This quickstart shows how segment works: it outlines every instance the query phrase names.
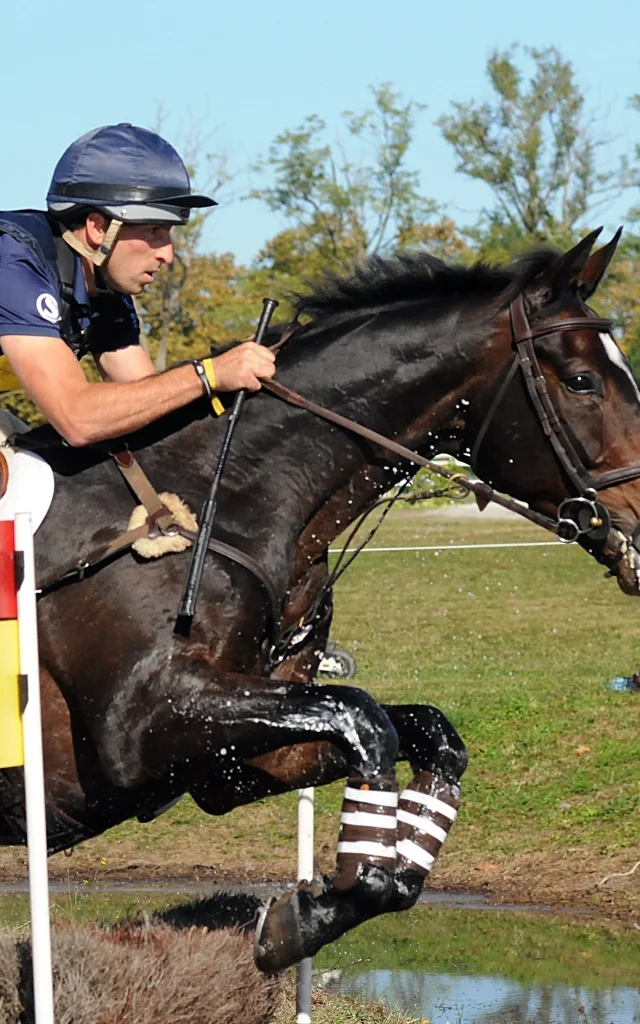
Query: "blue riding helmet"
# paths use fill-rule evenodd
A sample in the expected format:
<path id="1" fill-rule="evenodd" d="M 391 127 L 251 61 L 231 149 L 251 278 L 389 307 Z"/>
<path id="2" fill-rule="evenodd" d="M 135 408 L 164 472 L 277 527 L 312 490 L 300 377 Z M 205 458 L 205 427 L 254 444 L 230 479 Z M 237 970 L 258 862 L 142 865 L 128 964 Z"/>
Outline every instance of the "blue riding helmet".
<path id="1" fill-rule="evenodd" d="M 111 218 L 128 223 L 186 224 L 192 208 L 217 206 L 216 200 L 205 196 L 192 194 L 189 176 L 184 163 L 175 149 L 155 132 L 126 123 L 101 127 L 89 132 L 71 144 L 63 154 L 55 168 L 47 196 L 47 205 L 50 215 L 67 222 L 76 213 L 89 208 L 99 210 Z"/>

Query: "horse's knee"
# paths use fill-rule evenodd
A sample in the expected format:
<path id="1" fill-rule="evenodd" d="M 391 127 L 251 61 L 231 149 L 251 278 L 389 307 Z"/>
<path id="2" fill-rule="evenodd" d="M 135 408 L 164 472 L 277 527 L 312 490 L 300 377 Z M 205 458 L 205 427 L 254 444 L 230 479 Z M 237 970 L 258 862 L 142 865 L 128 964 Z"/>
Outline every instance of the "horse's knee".
<path id="1" fill-rule="evenodd" d="M 433 762 L 429 767 L 439 772 L 447 782 L 458 782 L 467 768 L 469 759 L 467 749 L 459 734 L 443 713 L 437 709 L 433 708 L 435 715 L 436 727 L 439 733 L 439 741 L 436 746 Z"/>
<path id="2" fill-rule="evenodd" d="M 458 749 L 452 750 L 451 756 L 452 768 L 452 773 L 455 777 L 456 781 L 460 779 L 468 767 L 469 755 L 466 746 L 458 736 L 459 744 Z"/>
<path id="3" fill-rule="evenodd" d="M 340 730 L 357 754 L 356 766 L 365 776 L 379 771 L 386 772 L 392 771 L 398 758 L 399 742 L 395 727 L 383 708 L 367 692 L 356 687 L 346 686 L 333 686 L 328 689 L 335 703 L 335 713 Z"/>
<path id="4" fill-rule="evenodd" d="M 458 782 L 467 767 L 468 757 L 465 745 L 454 727 L 439 709 L 430 705 L 384 705 L 400 734 L 401 757 L 409 760 L 414 771 L 428 770 L 437 773 L 450 782 Z"/>

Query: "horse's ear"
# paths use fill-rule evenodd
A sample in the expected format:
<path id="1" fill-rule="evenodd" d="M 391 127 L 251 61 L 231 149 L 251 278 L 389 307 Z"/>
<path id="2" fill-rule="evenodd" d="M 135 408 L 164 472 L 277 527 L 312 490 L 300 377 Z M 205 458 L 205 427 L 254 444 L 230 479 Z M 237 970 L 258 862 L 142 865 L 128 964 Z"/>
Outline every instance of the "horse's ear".
<path id="1" fill-rule="evenodd" d="M 604 275 L 615 252 L 623 230 L 622 225 L 614 235 L 610 242 L 590 255 L 577 279 L 578 289 L 583 300 L 587 301 L 597 289 Z"/>
<path id="2" fill-rule="evenodd" d="M 554 261 L 550 266 L 537 277 L 527 289 L 527 298 L 532 305 L 539 307 L 555 299 L 565 290 L 571 281 L 575 281 L 586 265 L 591 250 L 602 229 L 602 226 L 590 233 L 567 252 Z"/>

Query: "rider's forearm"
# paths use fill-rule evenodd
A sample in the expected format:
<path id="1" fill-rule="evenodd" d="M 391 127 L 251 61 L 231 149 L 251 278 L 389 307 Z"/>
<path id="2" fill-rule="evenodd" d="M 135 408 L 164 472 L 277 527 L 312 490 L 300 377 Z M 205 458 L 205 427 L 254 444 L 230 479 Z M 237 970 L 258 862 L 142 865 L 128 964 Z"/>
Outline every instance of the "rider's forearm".
<path id="1" fill-rule="evenodd" d="M 82 446 L 129 433 L 145 426 L 154 420 L 203 396 L 203 386 L 193 366 L 188 364 L 132 382 L 122 383 L 105 382 L 87 383 L 72 394 L 66 408 L 49 414 L 49 420 L 72 446 Z"/>

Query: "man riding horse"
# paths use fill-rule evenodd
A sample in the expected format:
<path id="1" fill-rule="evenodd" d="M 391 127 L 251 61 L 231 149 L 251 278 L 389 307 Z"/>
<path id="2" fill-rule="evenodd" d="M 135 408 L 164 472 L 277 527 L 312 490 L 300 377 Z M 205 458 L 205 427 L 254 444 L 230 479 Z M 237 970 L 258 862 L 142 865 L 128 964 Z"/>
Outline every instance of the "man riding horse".
<path id="1" fill-rule="evenodd" d="M 308 295 L 304 309 L 311 320 L 291 334 L 278 355 L 278 384 L 269 354 L 245 344 L 248 366 L 231 352 L 199 367 L 187 366 L 150 377 L 150 363 L 124 383 L 120 360 L 132 346 L 133 329 L 112 348 L 98 330 L 96 352 L 112 382 L 88 386 L 59 333 L 57 299 L 45 254 L 35 262 L 16 213 L 0 224 L 14 266 L 17 245 L 32 276 L 31 307 L 3 335 L 4 354 L 55 427 L 75 446 L 125 433 L 127 450 L 139 454 L 151 478 L 200 509 L 210 489 L 212 456 L 222 445 L 224 421 L 212 418 L 202 393 L 226 386 L 259 389 L 242 414 L 225 474 L 194 630 L 187 638 L 175 635 L 175 613 L 185 576 L 184 561 L 176 554 L 142 564 L 113 546 L 131 514 L 131 495 L 118 483 L 105 448 L 69 448 L 44 427 L 31 439 L 57 476 L 55 501 L 37 537 L 40 648 L 50 849 L 64 849 L 129 817 L 148 818 L 186 792 L 208 813 L 220 814 L 264 797 L 347 778 L 334 874 L 297 890 L 265 910 L 257 932 L 257 961 L 266 971 L 288 966 L 375 914 L 410 907 L 418 897 L 457 813 L 467 751 L 444 714 L 430 704 L 382 705 L 356 686 L 312 684 L 331 621 L 332 576 L 326 551 L 343 529 L 396 484 L 399 467 L 427 463 L 445 442 L 474 467 L 484 484 L 470 484 L 482 505 L 498 490 L 519 499 L 522 514 L 590 551 L 630 593 L 640 593 L 640 394 L 606 322 L 587 306 L 612 258 L 618 238 L 591 254 L 597 231 L 563 254 L 543 249 L 508 267 L 448 267 L 425 252 L 377 261 Z M 104 133 L 125 143 L 86 188 L 85 146 L 94 153 L 88 169 L 101 168 L 100 132 L 79 144 L 79 156 L 58 167 L 49 197 L 50 214 L 26 214 L 55 234 L 62 215 L 61 246 L 78 248 L 89 308 L 71 317 L 79 350 L 101 303 L 120 303 L 118 317 L 132 322 L 126 296 L 137 293 L 171 255 L 166 214 L 183 223 L 188 207 L 210 201 L 190 196 L 186 171 L 163 141 L 121 125 Z M 19 794 L 0 799 L 0 843 L 24 842 Z M 136 168 L 151 166 L 146 144 L 171 158 L 142 182 Z M 414 777 L 399 794 L 394 771 L 397 760 L 409 761 Z M 137 171 L 122 184 L 121 164 Z M 42 321 L 53 329 L 38 336 Z"/>
<path id="2" fill-rule="evenodd" d="M 83 446 L 130 432 L 207 394 L 221 411 L 215 391 L 259 390 L 260 380 L 274 375 L 274 355 L 249 340 L 214 358 L 206 357 L 158 374 L 139 342 L 139 324 L 131 297 L 152 283 L 156 274 L 173 260 L 172 226 L 186 224 L 192 209 L 216 206 L 214 199 L 192 193 L 188 173 L 177 151 L 156 133 L 126 123 L 98 128 L 72 143 L 57 163 L 47 196 L 47 212 L 29 210 L 0 213 L 0 392 L 22 388 L 70 446 Z M 88 382 L 77 360 L 89 352 L 94 357 L 104 381 Z"/>
<path id="3" fill-rule="evenodd" d="M 97 128 L 72 144 L 57 164 L 47 197 L 47 211 L 11 211 L 0 215 L 0 388 L 6 392 L 22 387 L 69 446 L 77 448 L 134 432 L 206 395 L 215 411 L 222 412 L 215 391 L 260 390 L 261 381 L 275 375 L 275 357 L 269 350 L 247 341 L 216 357 L 203 358 L 158 374 L 139 343 L 139 325 L 131 297 L 140 293 L 173 258 L 171 227 L 186 223 L 192 209 L 215 206 L 213 199 L 191 193 L 188 172 L 176 151 L 155 133 L 126 124 Z M 465 766 L 464 748 L 454 731 L 435 709 L 428 710 L 428 730 L 444 751 L 449 781 L 421 770 L 399 804 L 394 769 L 399 743 L 391 720 L 366 694 L 339 687 L 325 693 L 320 689 L 299 695 L 312 722 L 320 709 L 356 771 L 346 788 L 337 867 L 324 917 L 336 920 L 329 931 L 349 927 L 349 899 L 332 907 L 336 894 L 357 894 L 355 924 L 362 900 L 401 907 L 416 897 L 454 819 L 458 802 L 457 778 Z M 279 702 L 285 728 L 282 740 L 304 738 L 305 727 L 297 722 L 299 710 L 283 696 Z M 408 752 L 421 746 L 425 728 L 420 708 L 407 717 Z M 77 360 L 91 353 L 104 380 L 88 382 Z M 55 833 L 71 821 L 59 805 L 50 832 L 50 849 L 58 848 Z M 302 955 L 301 937 L 291 934 L 286 958 Z M 280 943 L 273 934 L 266 964 L 278 965 Z M 274 746 L 256 737 L 255 752 Z M 405 815 L 398 834 L 397 817 Z M 71 832 L 60 842 L 67 846 Z"/>

